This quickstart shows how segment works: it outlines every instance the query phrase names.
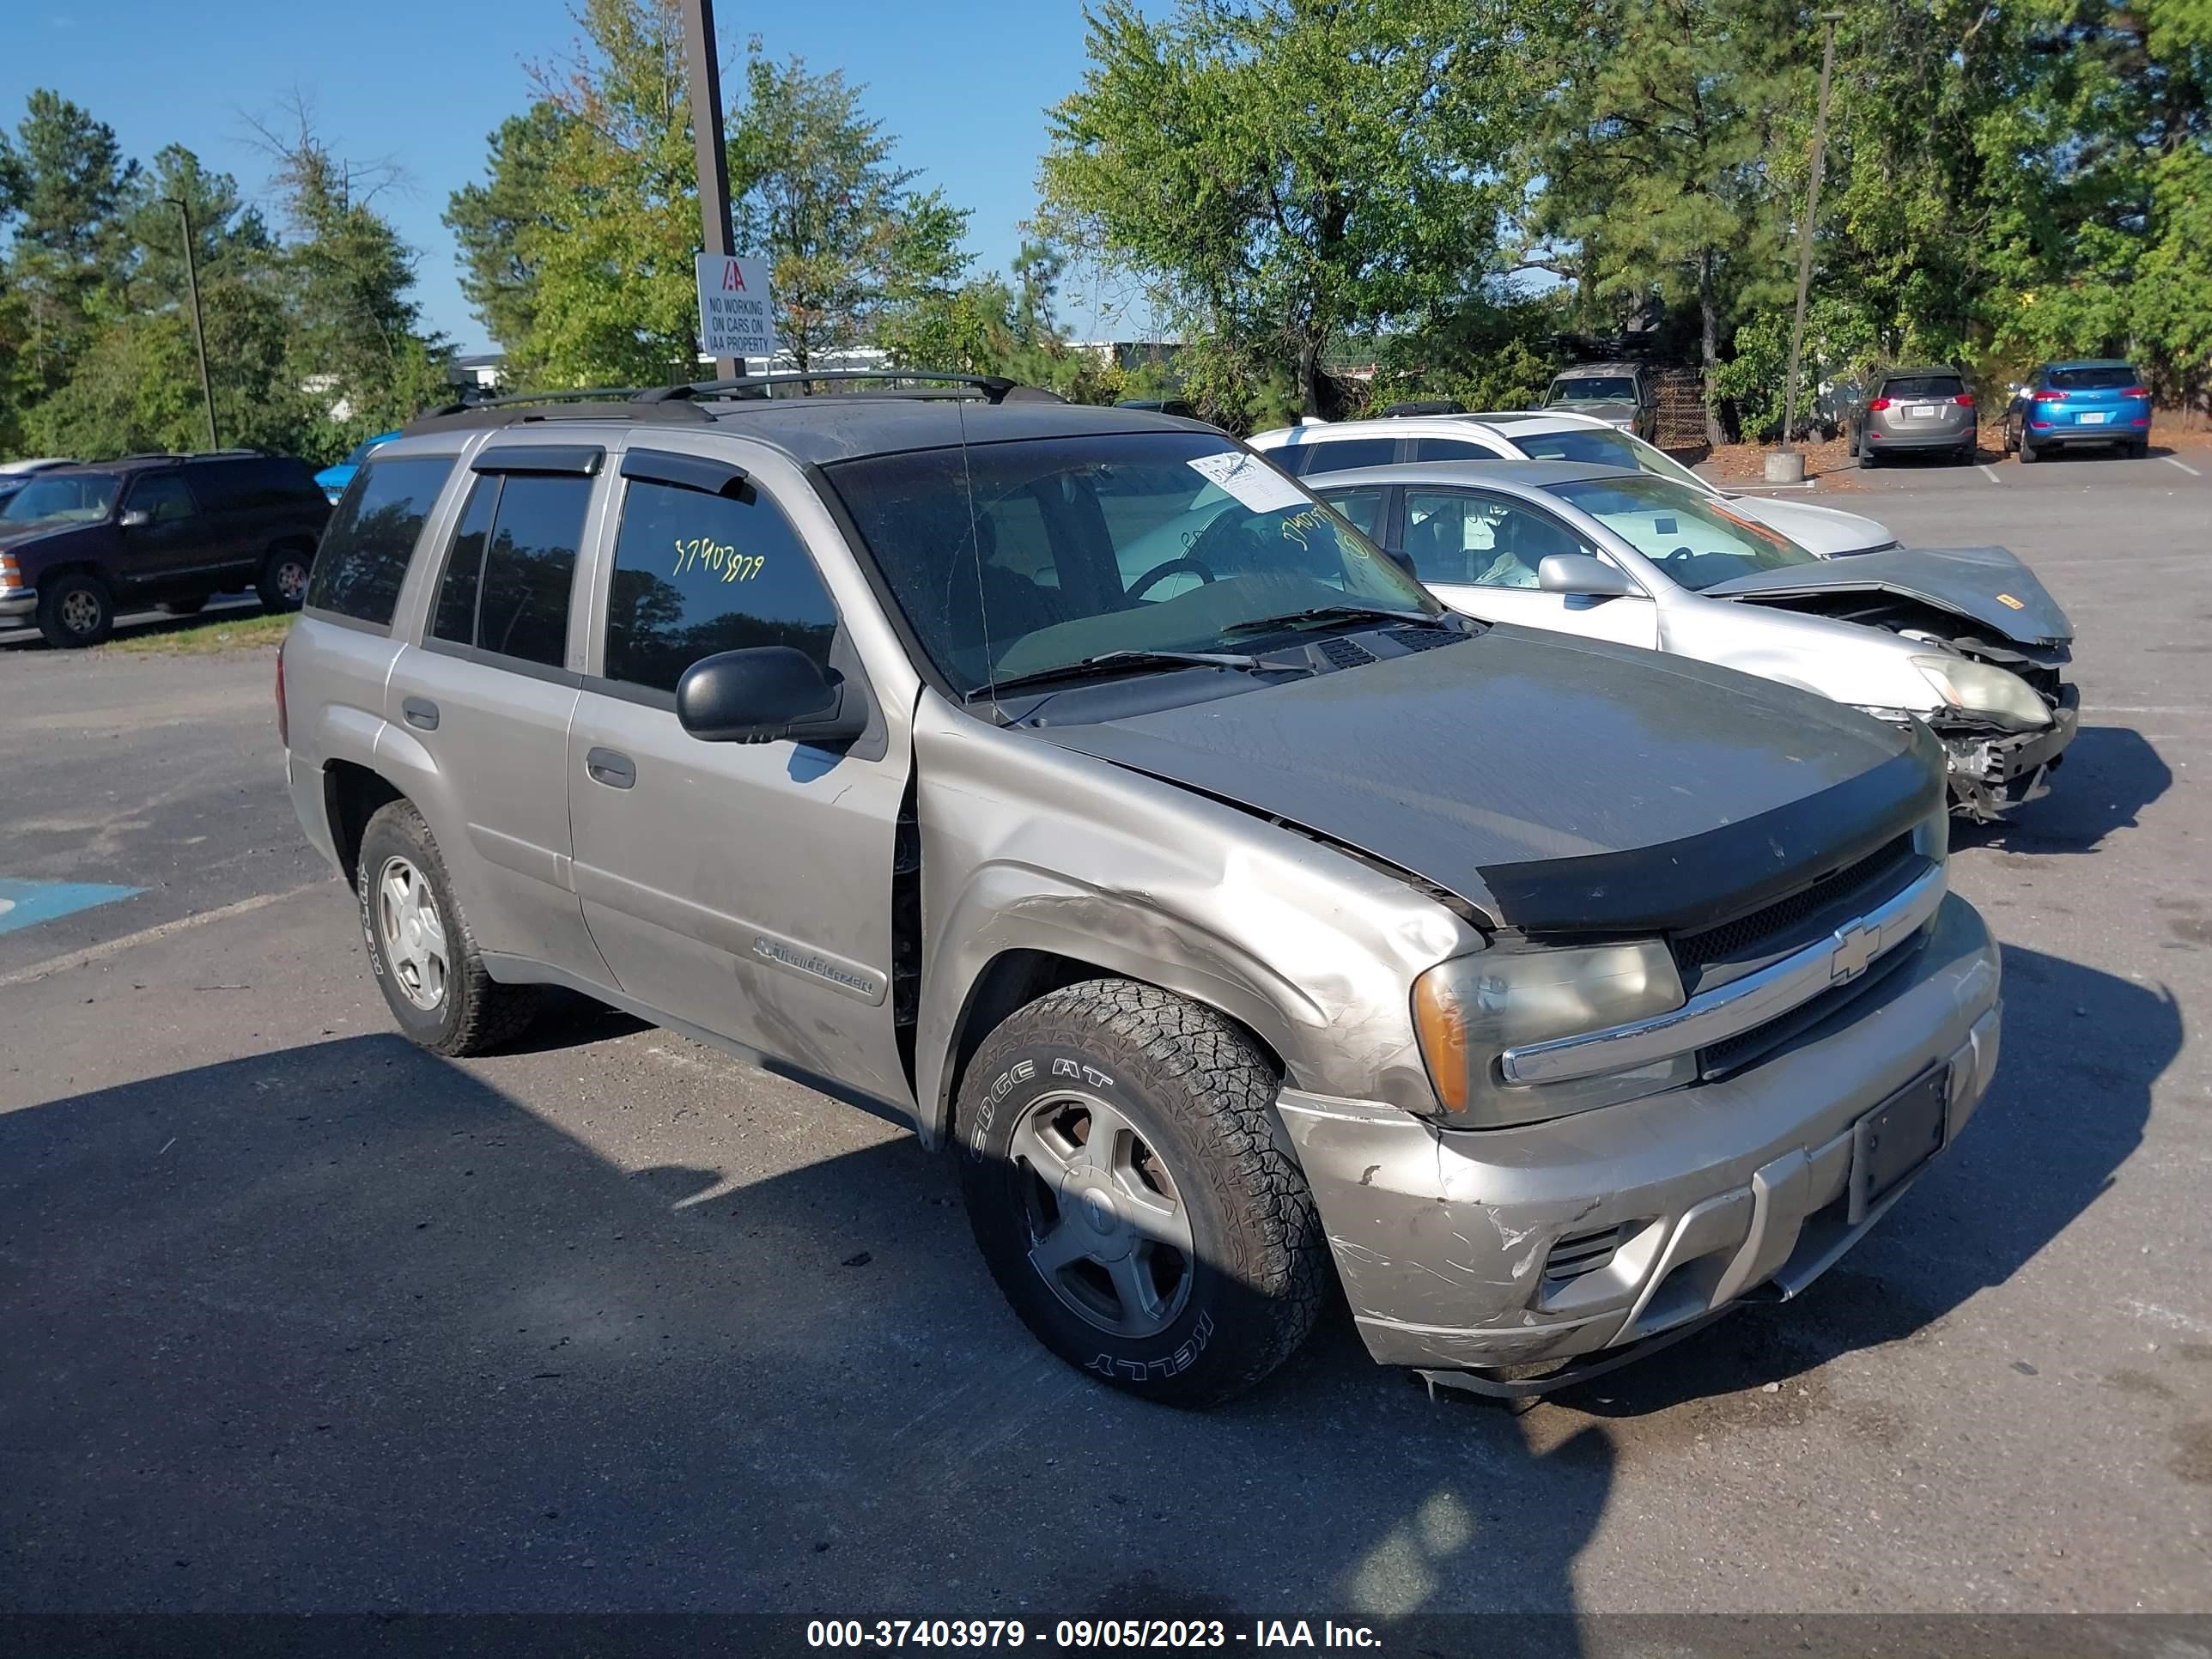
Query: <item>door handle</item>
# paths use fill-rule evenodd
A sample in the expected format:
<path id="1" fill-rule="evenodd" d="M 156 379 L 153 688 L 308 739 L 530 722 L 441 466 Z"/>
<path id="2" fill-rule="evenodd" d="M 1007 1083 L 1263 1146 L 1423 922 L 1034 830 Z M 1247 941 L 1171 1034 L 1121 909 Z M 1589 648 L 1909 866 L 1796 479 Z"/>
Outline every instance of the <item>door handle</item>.
<path id="1" fill-rule="evenodd" d="M 409 725 L 425 731 L 434 731 L 439 727 L 440 712 L 435 703 L 419 697 L 407 697 L 403 700 L 402 708 L 404 717 Z"/>
<path id="2" fill-rule="evenodd" d="M 636 777 L 635 763 L 628 757 L 605 748 L 594 747 L 587 752 L 586 762 L 587 775 L 594 781 L 611 787 L 626 789 L 634 786 Z"/>

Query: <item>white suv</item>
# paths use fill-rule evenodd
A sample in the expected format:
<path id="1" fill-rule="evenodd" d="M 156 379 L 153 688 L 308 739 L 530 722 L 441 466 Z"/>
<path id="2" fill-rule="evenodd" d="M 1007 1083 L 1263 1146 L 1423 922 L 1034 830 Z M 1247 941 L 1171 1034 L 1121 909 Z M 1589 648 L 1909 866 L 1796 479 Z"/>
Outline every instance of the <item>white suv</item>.
<path id="1" fill-rule="evenodd" d="M 1730 510 L 1776 530 L 1820 557 L 1831 557 L 1884 550 L 1899 545 L 1889 529 L 1869 518 L 1805 502 L 1729 494 L 1676 462 L 1652 445 L 1595 416 L 1564 411 L 1389 416 L 1340 423 L 1315 422 L 1257 434 L 1248 441 L 1284 471 L 1303 477 L 1362 467 L 1411 462 L 1502 459 L 1544 459 L 1628 466 L 1688 484 L 1732 505 Z"/>

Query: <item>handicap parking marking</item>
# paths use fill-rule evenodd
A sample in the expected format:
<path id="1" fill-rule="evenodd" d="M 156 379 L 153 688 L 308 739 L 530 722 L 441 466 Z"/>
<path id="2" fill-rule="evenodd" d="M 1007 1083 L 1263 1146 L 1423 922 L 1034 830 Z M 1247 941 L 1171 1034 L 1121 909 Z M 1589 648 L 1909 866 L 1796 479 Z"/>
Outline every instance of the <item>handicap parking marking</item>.
<path id="1" fill-rule="evenodd" d="M 137 887 L 104 884 L 30 881 L 0 878 L 0 934 L 6 934 L 65 915 L 134 896 L 146 890 Z"/>

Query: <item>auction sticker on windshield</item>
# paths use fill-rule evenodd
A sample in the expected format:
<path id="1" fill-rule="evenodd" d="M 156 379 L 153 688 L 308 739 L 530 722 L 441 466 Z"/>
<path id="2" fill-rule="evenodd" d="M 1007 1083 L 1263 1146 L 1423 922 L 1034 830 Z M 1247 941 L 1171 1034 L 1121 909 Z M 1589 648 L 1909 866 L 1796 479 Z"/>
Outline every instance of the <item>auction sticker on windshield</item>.
<path id="1" fill-rule="evenodd" d="M 1267 463 L 1252 455 L 1232 451 L 1193 459 L 1187 464 L 1253 512 L 1262 513 L 1303 507 L 1310 503 L 1298 489 Z"/>

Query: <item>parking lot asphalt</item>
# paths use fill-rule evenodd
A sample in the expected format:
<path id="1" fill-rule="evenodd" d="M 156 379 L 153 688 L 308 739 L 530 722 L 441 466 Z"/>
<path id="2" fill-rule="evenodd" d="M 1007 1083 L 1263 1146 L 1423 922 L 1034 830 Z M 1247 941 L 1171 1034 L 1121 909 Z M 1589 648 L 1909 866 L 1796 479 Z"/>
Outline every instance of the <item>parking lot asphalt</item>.
<path id="1" fill-rule="evenodd" d="M 2165 465 L 2083 460 L 1984 477 L 1902 467 L 1846 500 L 1922 545 L 2003 542 L 2030 561 L 2076 620 L 2084 729 L 2051 793 L 1999 831 L 1960 831 L 1953 875 L 2005 941 L 2008 1009 L 2000 1078 L 1970 1129 L 1856 1252 L 1796 1303 L 1740 1312 L 1668 1352 L 1520 1413 L 1425 1393 L 1370 1364 L 1340 1313 L 1304 1355 L 1249 1397 L 1206 1415 L 1146 1408 L 1059 1367 L 1006 1310 L 968 1239 L 950 1174 L 891 1127 L 628 1018 L 564 1003 L 513 1054 L 449 1064 L 399 1040 L 367 975 L 349 896 L 305 854 L 279 786 L 267 658 L 93 658 L 0 650 L 0 879 L 142 889 L 0 935 L 0 1610 L 761 1610 L 1042 1617 L 1158 1611 L 1382 1617 L 1465 1610 L 2203 1611 L 2212 1600 L 2212 1076 L 2203 1037 L 2212 990 L 2212 484 Z"/>

